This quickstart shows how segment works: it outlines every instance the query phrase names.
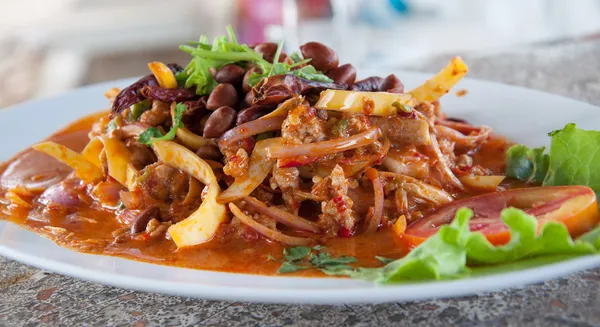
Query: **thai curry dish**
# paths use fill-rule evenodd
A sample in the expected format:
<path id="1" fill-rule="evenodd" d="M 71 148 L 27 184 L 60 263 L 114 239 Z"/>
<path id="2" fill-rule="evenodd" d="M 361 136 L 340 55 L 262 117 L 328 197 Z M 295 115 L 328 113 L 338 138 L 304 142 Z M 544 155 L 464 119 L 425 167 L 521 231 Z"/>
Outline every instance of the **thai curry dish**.
<path id="1" fill-rule="evenodd" d="M 340 63 L 334 50 L 315 41 L 302 45 L 298 52 L 284 53 L 282 43 L 239 44 L 230 28 L 227 35 L 210 42 L 204 36 L 179 48 L 193 57 L 186 66 L 149 62 L 150 73 L 123 89 L 110 89 L 106 93 L 111 110 L 84 117 L 0 165 L 0 217 L 48 237 L 58 244 L 82 252 L 124 257 L 159 264 L 220 271 L 271 275 L 289 273 L 302 276 L 340 275 L 360 278 L 377 273 L 371 280 L 386 281 L 407 278 L 446 278 L 476 267 L 550 254 L 581 254 L 597 252 L 593 231 L 598 221 L 595 173 L 585 181 L 564 166 L 570 162 L 556 147 L 578 141 L 578 133 L 598 133 L 580 130 L 571 124 L 553 134 L 549 152 L 512 143 L 488 127 L 446 115 L 439 100 L 468 73 L 466 64 L 458 57 L 420 86 L 406 91 L 399 75 L 373 76 L 359 79 L 351 63 Z M 543 246 L 554 242 L 565 244 L 558 251 Z M 585 140 L 598 140 L 597 134 L 581 136 Z M 520 242 L 510 239 L 521 232 Z"/>

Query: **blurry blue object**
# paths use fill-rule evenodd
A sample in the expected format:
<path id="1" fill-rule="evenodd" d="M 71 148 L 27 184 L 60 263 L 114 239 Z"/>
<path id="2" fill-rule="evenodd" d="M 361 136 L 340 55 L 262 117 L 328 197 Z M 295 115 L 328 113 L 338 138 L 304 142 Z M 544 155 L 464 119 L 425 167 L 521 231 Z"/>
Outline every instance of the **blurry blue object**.
<path id="1" fill-rule="evenodd" d="M 399 14 L 403 15 L 407 13 L 409 8 L 405 0 L 361 0 L 359 4 L 359 17 L 360 21 L 364 22 L 371 26 L 384 27 L 390 26 Z"/>
<path id="2" fill-rule="evenodd" d="M 407 13 L 409 8 L 406 2 L 407 1 L 399 0 L 389 0 L 389 2 L 391 5 L 397 12 L 402 13 Z"/>

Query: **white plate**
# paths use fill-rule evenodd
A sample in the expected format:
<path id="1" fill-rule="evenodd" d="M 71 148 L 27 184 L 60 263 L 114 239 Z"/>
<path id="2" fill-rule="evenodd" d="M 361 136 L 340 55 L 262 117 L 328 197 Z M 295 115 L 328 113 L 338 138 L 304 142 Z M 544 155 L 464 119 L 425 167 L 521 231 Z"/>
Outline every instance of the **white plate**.
<path id="1" fill-rule="evenodd" d="M 147 264 L 113 257 L 83 254 L 65 249 L 44 238 L 6 222 L 0 222 L 0 254 L 40 268 L 91 281 L 131 289 L 205 298 L 244 301 L 329 304 L 342 303 L 371 303 L 414 300 L 465 295 L 523 285 L 542 281 L 600 265 L 600 255 L 584 257 L 542 267 L 489 276 L 458 280 L 385 286 L 379 286 L 347 279 L 272 277 L 203 271 Z M 454 89 L 468 89 L 467 96 L 459 98 L 450 93 L 442 101 L 444 109 L 449 115 L 464 118 L 473 123 L 490 125 L 496 132 L 509 136 L 512 140 L 535 146 L 547 144 L 547 132 L 564 127 L 570 121 L 585 129 L 598 129 L 600 120 L 600 108 L 565 98 L 531 90 L 475 80 L 466 80 Z M 86 87 L 58 97 L 30 102 L 0 111 L 0 161 L 7 160 L 19 151 L 42 139 L 79 117 L 106 107 L 108 101 L 102 96 L 109 87 L 129 85 L 133 80 L 125 80 Z M 409 88 L 418 85 L 431 76 L 425 74 L 396 72 Z"/>

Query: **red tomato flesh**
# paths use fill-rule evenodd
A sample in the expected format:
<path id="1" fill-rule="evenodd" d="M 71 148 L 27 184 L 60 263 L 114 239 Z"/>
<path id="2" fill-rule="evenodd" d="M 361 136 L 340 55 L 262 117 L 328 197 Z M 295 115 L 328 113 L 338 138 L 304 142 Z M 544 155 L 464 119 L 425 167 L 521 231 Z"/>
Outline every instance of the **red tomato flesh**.
<path id="1" fill-rule="evenodd" d="M 548 221 L 556 221 L 564 224 L 572 236 L 577 236 L 593 228 L 598 222 L 599 218 L 598 207 L 595 192 L 587 186 L 550 186 L 548 187 L 536 187 L 511 190 L 486 194 L 455 201 L 439 208 L 431 214 L 420 219 L 409 226 L 402 236 L 412 245 L 418 245 L 438 231 L 441 226 L 449 223 L 453 220 L 458 209 L 464 207 L 470 208 L 475 213 L 470 222 L 470 230 L 482 232 L 491 243 L 496 245 L 505 244 L 510 240 L 510 231 L 500 218 L 501 211 L 506 208 L 513 207 L 521 209 L 538 219 L 538 230 Z"/>

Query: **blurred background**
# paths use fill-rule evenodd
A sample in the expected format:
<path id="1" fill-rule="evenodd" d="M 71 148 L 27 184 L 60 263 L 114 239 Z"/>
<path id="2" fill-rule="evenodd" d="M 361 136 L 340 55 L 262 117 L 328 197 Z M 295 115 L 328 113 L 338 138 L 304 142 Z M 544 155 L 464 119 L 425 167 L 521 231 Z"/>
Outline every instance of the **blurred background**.
<path id="1" fill-rule="evenodd" d="M 517 45 L 551 41 L 600 33 L 600 0 L 168 0 L 0 0 L 0 73 L 0 108 L 28 99 L 50 95 L 88 84 L 147 74 L 147 61 L 177 62 L 185 64 L 189 57 L 177 49 L 178 45 L 205 34 L 211 37 L 225 33 L 226 24 L 233 25 L 240 40 L 246 43 L 283 40 L 289 53 L 306 41 L 321 41 L 336 50 L 342 62 L 351 62 L 358 68 L 386 68 L 395 69 L 414 66 L 435 56 L 494 52 Z"/>

